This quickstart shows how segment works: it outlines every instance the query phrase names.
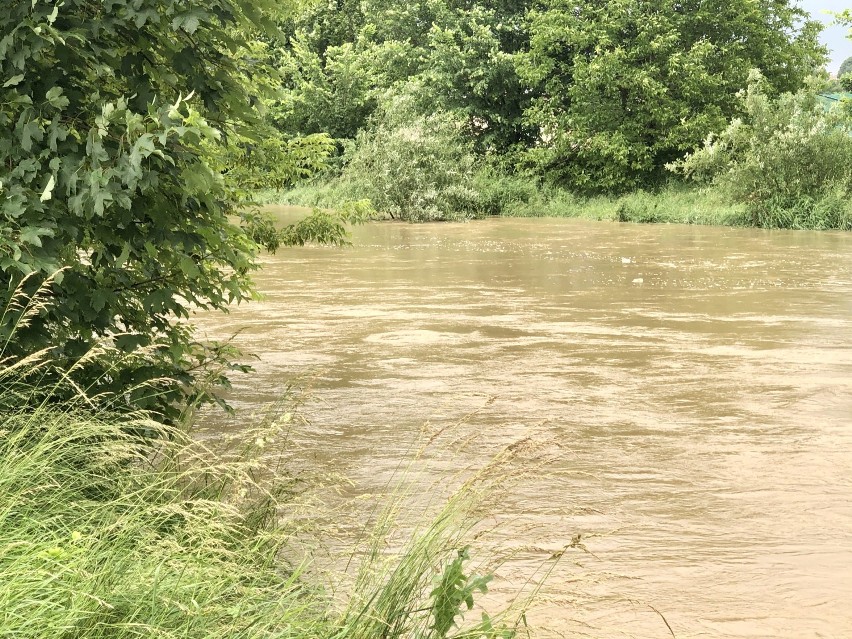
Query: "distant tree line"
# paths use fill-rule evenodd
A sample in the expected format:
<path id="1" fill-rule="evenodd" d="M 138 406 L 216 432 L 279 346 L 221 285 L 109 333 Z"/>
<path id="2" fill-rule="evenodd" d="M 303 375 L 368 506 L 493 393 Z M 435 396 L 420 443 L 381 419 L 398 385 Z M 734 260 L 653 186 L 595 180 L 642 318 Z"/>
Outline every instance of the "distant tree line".
<path id="1" fill-rule="evenodd" d="M 343 147 L 363 130 L 375 126 L 382 104 L 406 95 L 416 116 L 445 112 L 455 117 L 477 155 L 490 158 L 508 172 L 526 171 L 580 192 L 620 191 L 663 179 L 665 165 L 701 143 L 710 132 L 721 130 L 741 109 L 736 93 L 745 87 L 750 69 L 760 69 L 770 96 L 798 90 L 825 62 L 825 49 L 817 42 L 821 26 L 791 1 L 710 0 L 597 0 L 581 3 L 565 0 L 418 0 L 399 3 L 386 0 L 343 0 L 313 5 L 284 24 L 287 41 L 277 52 L 283 87 L 277 122 L 283 128 L 303 135 L 327 132 Z"/>

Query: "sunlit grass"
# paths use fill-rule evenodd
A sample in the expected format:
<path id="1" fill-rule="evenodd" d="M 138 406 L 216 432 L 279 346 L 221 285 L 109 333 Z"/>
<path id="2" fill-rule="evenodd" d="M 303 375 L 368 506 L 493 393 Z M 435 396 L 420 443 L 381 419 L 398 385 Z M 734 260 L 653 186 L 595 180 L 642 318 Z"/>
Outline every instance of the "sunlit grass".
<path id="1" fill-rule="evenodd" d="M 582 197 L 561 189 L 537 185 L 524 177 L 490 177 L 486 175 L 474 183 L 472 191 L 480 195 L 468 217 L 485 217 L 499 215 L 510 217 L 558 217 L 636 223 L 674 223 L 707 225 L 748 226 L 751 222 L 744 205 L 731 203 L 717 190 L 676 184 L 654 192 L 638 191 L 623 195 Z M 286 192 L 265 192 L 259 195 L 259 200 L 266 204 L 284 204 L 310 206 L 332 207 L 353 198 L 365 196 L 354 185 L 338 179 L 327 182 L 307 183 Z"/>
<path id="2" fill-rule="evenodd" d="M 287 538 L 286 531 L 258 513 L 270 513 L 272 494 L 251 481 L 241 464 L 199 466 L 188 453 L 194 446 L 178 430 L 162 431 L 157 444 L 143 444 L 129 432 L 154 424 L 50 407 L 3 415 L 0 442 L 0 549 L 0 636 L 16 637 L 311 636 L 320 630 L 322 619 L 300 578 L 300 568 L 283 569 L 275 557 Z M 240 500 L 236 492 L 250 484 L 252 497 Z"/>
<path id="3" fill-rule="evenodd" d="M 468 472 L 459 490 L 441 497 L 428 517 L 424 512 L 400 534 L 398 516 L 410 495 L 405 462 L 389 484 L 387 501 L 375 504 L 355 545 L 336 562 L 350 565 L 336 576 L 329 572 L 308 572 L 306 548 L 319 543 L 334 509 L 299 495 L 294 478 L 281 468 L 282 456 L 269 450 L 286 438 L 294 419 L 292 411 L 262 420 L 216 449 L 179 429 L 153 423 L 142 414 L 117 416 L 95 410 L 82 398 L 76 403 L 8 406 L 0 416 L 0 636 L 41 638 L 212 637 L 422 638 L 515 636 L 523 608 L 489 617 L 476 611 L 465 624 L 461 614 L 488 581 L 463 562 L 470 532 L 499 485 L 510 479 L 514 452 L 506 450 L 480 472 Z M 17 372 L 7 367 L 0 375 L 0 397 L 14 386 L 17 399 L 24 396 L 12 381 Z M 158 436 L 142 440 L 139 432 Z"/>

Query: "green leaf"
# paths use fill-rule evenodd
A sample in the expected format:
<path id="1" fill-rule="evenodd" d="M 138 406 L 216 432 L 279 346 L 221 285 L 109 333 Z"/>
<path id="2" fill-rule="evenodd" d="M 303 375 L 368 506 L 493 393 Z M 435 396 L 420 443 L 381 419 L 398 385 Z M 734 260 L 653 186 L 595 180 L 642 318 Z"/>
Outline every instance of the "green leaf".
<path id="1" fill-rule="evenodd" d="M 209 14 L 205 11 L 198 9 L 193 9 L 190 11 L 176 17 L 172 20 L 172 28 L 176 30 L 181 29 L 191 35 L 195 33 L 198 29 L 202 20 L 206 20 L 209 18 Z"/>
<path id="2" fill-rule="evenodd" d="M 172 293 L 170 289 L 160 288 L 148 294 L 143 300 L 143 305 L 147 313 L 156 314 L 162 313 L 166 310 L 166 306 L 172 299 Z"/>
<path id="3" fill-rule="evenodd" d="M 54 232 L 50 229 L 38 227 L 27 226 L 21 229 L 19 237 L 21 243 L 33 245 L 38 247 L 42 247 L 41 236 L 52 236 Z"/>
<path id="4" fill-rule="evenodd" d="M 126 263 L 129 257 L 131 248 L 129 242 L 125 242 L 120 255 L 116 258 L 115 265 L 116 268 L 122 268 Z"/>
<path id="5" fill-rule="evenodd" d="M 17 85 L 26 77 L 23 73 L 18 75 L 14 76 L 8 80 L 3 84 L 3 88 L 6 88 Z"/>
<path id="6" fill-rule="evenodd" d="M 54 188 L 55 184 L 55 179 L 52 174 L 49 178 L 48 182 L 40 197 L 40 201 L 43 202 L 49 201 L 52 197 L 52 192 Z"/>
<path id="7" fill-rule="evenodd" d="M 91 306 L 95 311 L 100 312 L 106 306 L 107 300 L 107 296 L 105 292 L 101 290 L 96 290 L 92 293 L 91 300 Z"/>
<path id="8" fill-rule="evenodd" d="M 43 132 L 37 119 L 24 124 L 21 133 L 20 141 L 21 147 L 24 151 L 28 152 L 32 150 L 33 140 L 40 141 L 43 139 Z"/>
<path id="9" fill-rule="evenodd" d="M 149 133 L 145 133 L 134 143 L 130 157 L 131 165 L 136 168 L 140 167 L 142 160 L 150 156 L 155 150 L 154 137 Z"/>
<path id="10" fill-rule="evenodd" d="M 183 256 L 179 262 L 181 270 L 185 275 L 191 279 L 194 279 L 200 276 L 200 271 L 193 259 L 188 256 Z"/>
<path id="11" fill-rule="evenodd" d="M 69 99 L 63 95 L 63 89 L 60 87 L 53 87 L 47 91 L 46 96 L 47 101 L 53 106 L 58 109 L 62 109 L 68 106 L 70 103 Z"/>

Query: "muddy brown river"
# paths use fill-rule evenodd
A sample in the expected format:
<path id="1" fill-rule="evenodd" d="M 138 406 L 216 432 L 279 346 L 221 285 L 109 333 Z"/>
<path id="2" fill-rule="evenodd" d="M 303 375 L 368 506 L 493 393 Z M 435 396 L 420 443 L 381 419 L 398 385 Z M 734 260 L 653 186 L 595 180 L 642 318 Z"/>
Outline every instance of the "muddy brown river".
<path id="1" fill-rule="evenodd" d="M 310 457 L 370 489 L 398 467 L 427 421 L 433 429 L 448 425 L 466 445 L 458 460 L 438 459 L 433 479 L 515 440 L 534 435 L 560 444 L 543 465 L 512 488 L 493 515 L 502 545 L 515 553 L 497 572 L 495 591 L 510 597 L 522 573 L 581 534 L 589 553 L 575 552 L 552 573 L 531 616 L 538 636 L 803 638 L 852 636 L 852 234 L 602 223 L 543 219 L 495 219 L 462 224 L 370 224 L 354 230 L 352 248 L 289 248 L 266 258 L 256 280 L 266 299 L 236 309 L 228 316 L 203 316 L 197 321 L 206 335 L 221 338 L 242 330 L 236 343 L 259 356 L 252 378 L 237 380 L 236 406 L 243 411 L 277 398 L 289 379 L 309 380 L 310 397 L 302 409 L 309 419 Z M 220 427 L 236 429 L 239 419 Z"/>

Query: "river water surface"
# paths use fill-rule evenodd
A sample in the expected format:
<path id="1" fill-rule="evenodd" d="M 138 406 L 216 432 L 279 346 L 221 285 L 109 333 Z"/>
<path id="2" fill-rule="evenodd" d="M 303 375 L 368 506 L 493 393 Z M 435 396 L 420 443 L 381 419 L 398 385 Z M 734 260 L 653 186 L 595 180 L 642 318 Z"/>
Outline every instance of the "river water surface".
<path id="1" fill-rule="evenodd" d="M 512 491 L 496 514 L 505 546 L 526 549 L 498 571 L 495 589 L 511 596 L 514 572 L 546 559 L 580 532 L 590 553 L 574 556 L 551 575 L 532 619 L 542 636 L 671 637 L 661 612 L 677 637 L 852 637 L 852 234 L 637 225 L 544 219 L 495 219 L 464 224 L 373 224 L 354 229 L 352 248 L 289 248 L 267 258 L 256 280 L 266 299 L 220 315 L 199 317 L 202 331 L 218 339 L 242 330 L 236 343 L 260 356 L 253 377 L 237 382 L 238 408 L 273 400 L 293 376 L 309 376 L 314 398 L 306 404 L 316 460 L 367 486 L 394 471 L 427 420 L 436 427 L 451 423 L 484 452 L 532 433 L 559 442 L 559 453 Z"/>

